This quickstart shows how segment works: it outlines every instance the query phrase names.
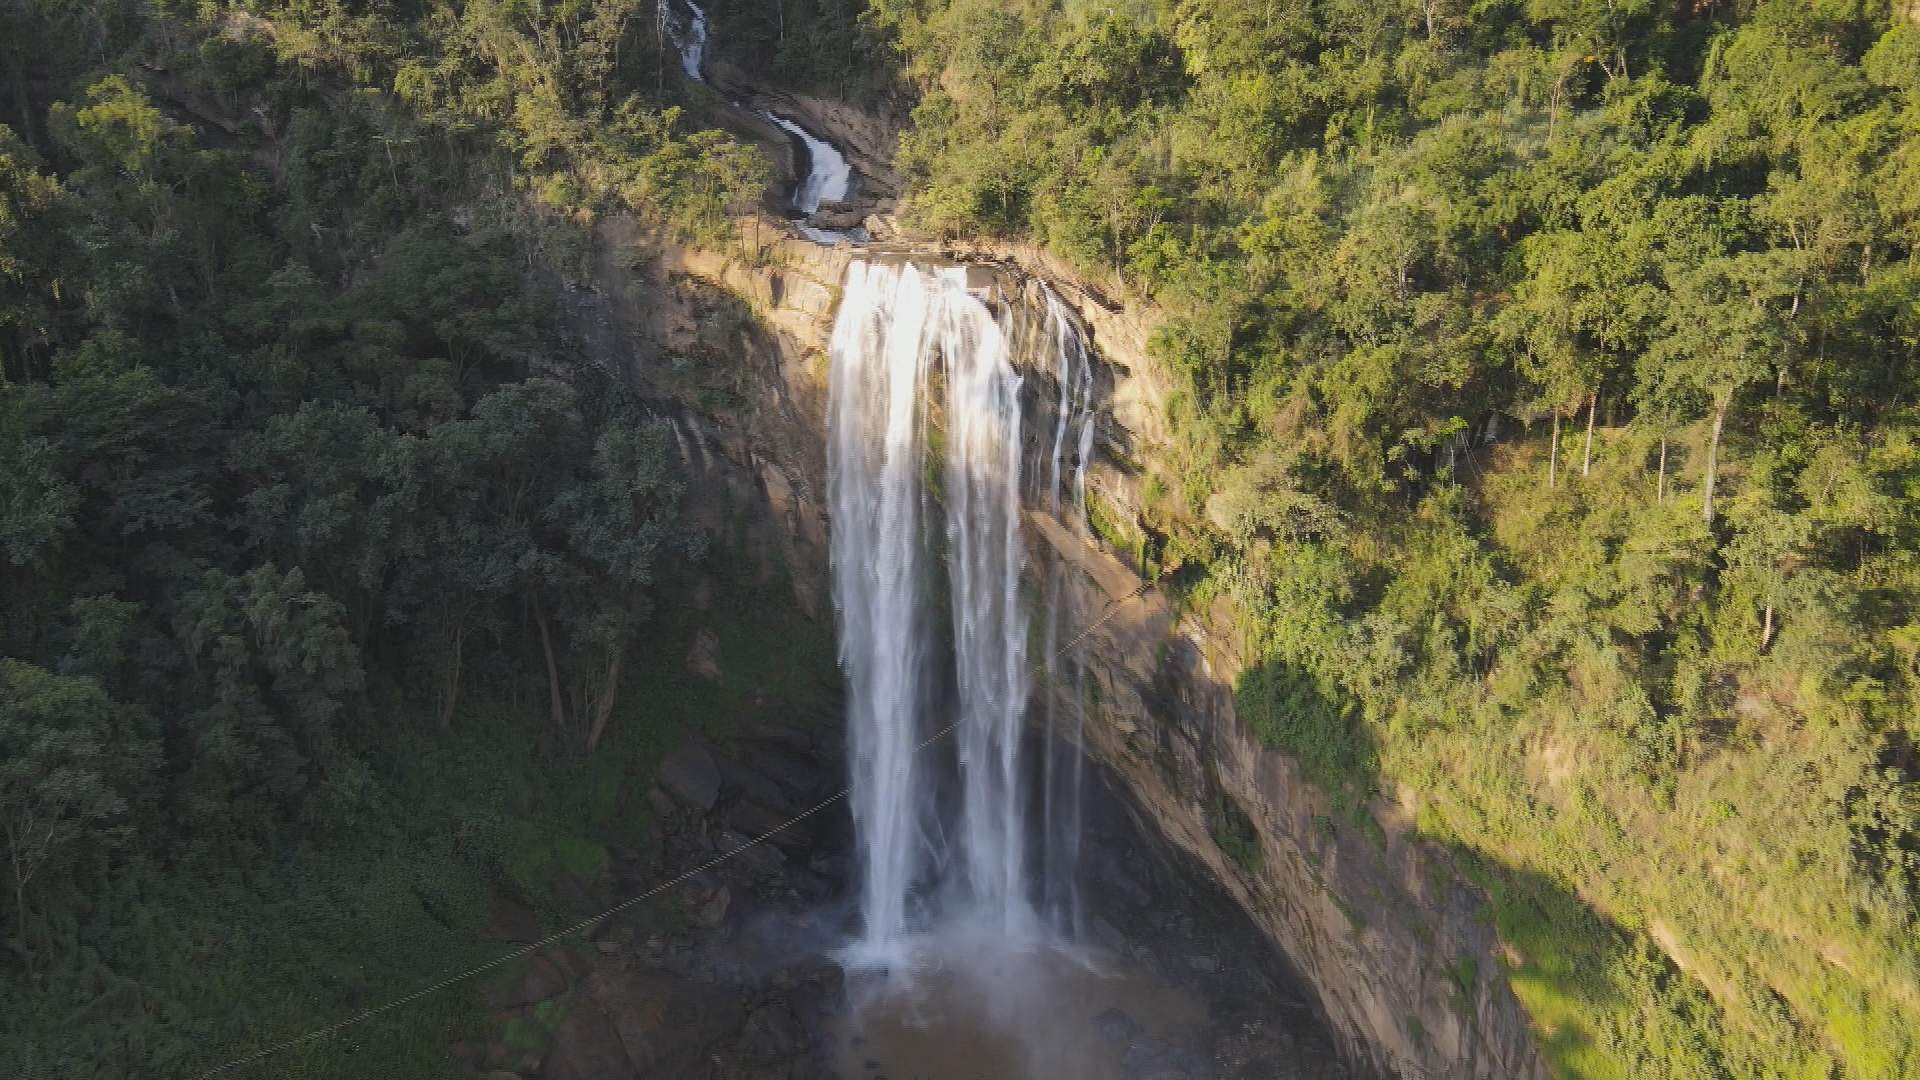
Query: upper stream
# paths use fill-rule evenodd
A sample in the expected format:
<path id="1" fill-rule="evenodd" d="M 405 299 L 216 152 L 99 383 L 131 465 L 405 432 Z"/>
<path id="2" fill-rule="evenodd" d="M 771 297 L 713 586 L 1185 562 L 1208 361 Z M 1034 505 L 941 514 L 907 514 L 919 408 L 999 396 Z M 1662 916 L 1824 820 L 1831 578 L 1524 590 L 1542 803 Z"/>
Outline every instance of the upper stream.
<path id="1" fill-rule="evenodd" d="M 843 153 L 829 141 L 811 132 L 795 120 L 764 108 L 755 110 L 737 101 L 729 103 L 739 111 L 750 111 L 795 139 L 798 155 L 804 160 L 805 172 L 789 195 L 789 205 L 805 220 L 818 213 L 824 203 L 839 203 L 847 198 L 853 187 L 853 170 Z M 704 68 L 710 33 L 709 19 L 704 9 L 692 0 L 683 0 L 688 11 L 683 25 L 667 18 L 667 8 L 661 8 L 663 21 L 678 42 L 683 70 L 693 82 L 708 84 Z M 827 245 L 864 239 L 864 231 L 821 228 L 804 220 L 795 226 L 808 239 Z"/>

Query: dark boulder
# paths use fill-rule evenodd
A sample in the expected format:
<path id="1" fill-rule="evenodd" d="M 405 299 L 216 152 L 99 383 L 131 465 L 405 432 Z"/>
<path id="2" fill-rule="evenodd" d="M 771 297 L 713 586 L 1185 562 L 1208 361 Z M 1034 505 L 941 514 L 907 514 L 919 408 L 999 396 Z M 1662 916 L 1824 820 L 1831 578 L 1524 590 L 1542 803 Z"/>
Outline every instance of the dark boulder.
<path id="1" fill-rule="evenodd" d="M 713 755 L 699 743 L 689 742 L 678 748 L 661 763 L 658 780 L 662 788 L 684 805 L 704 812 L 712 809 L 719 796 L 721 775 Z"/>

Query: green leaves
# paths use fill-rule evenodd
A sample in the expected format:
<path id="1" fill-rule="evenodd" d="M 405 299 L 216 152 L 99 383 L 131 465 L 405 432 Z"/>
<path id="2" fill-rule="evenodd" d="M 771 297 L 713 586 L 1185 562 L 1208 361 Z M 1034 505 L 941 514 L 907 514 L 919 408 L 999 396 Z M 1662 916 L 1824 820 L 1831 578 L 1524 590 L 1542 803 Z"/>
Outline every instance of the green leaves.
<path id="1" fill-rule="evenodd" d="M 13 948 L 30 972 L 39 967 L 47 944 L 33 917 L 45 896 L 57 896 L 69 872 L 130 839 L 135 821 L 129 814 L 129 802 L 144 789 L 155 760 L 152 744 L 137 723 L 137 712 L 113 700 L 91 679 L 58 675 L 19 660 L 0 659 L 0 843 L 7 857 L 6 892 L 0 904 L 12 911 Z"/>

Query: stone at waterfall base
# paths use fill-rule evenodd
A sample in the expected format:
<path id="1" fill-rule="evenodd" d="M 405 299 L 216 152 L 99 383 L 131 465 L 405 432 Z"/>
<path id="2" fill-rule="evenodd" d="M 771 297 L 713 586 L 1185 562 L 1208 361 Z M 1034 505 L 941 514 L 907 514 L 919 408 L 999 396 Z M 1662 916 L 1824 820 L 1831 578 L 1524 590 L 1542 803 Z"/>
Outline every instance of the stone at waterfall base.
<path id="1" fill-rule="evenodd" d="M 698 743 L 688 743 L 673 751 L 661 764 L 658 778 L 661 788 L 687 807 L 705 812 L 712 809 L 718 799 L 721 779 L 719 769 L 711 754 Z"/>

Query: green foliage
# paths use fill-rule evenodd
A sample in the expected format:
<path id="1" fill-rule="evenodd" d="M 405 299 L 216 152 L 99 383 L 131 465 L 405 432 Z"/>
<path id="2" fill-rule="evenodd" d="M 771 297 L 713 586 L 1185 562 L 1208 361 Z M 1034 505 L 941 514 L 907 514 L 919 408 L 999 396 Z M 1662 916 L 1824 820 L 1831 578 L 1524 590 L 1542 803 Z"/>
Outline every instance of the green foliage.
<path id="1" fill-rule="evenodd" d="M 719 238 L 765 183 L 760 155 L 718 132 L 692 130 L 665 97 L 653 20 L 621 4 L 120 3 L 19 4 L 0 12 L 0 56 L 11 75 L 0 131 L 0 850 L 0 1015 L 0 1071 L 22 1076 L 185 1076 L 493 953 L 481 930 L 500 888 L 559 918 L 605 870 L 611 847 L 639 844 L 647 811 L 639 780 L 698 716 L 740 716 L 743 702 L 695 691 L 635 702 L 636 670 L 659 688 L 678 684 L 693 628 L 655 614 L 667 568 L 694 566 L 705 543 L 683 523 L 672 436 L 641 402 L 571 352 L 549 284 L 570 272 L 591 216 L 620 209 L 682 234 Z M 276 1059 L 260 1076 L 450 1075 L 447 1041 L 484 1034 L 470 990 L 360 1028 L 359 1049 L 317 1043 Z M 767 685 L 821 688 L 812 653 L 766 646 Z"/>
<path id="2" fill-rule="evenodd" d="M 1150 303 L 1160 319 L 1149 348 L 1175 383 L 1156 495 L 1129 529 L 1208 556 L 1209 586 L 1234 598 L 1249 648 L 1235 698 L 1247 725 L 1351 813 L 1381 792 L 1417 807 L 1423 830 L 1470 860 L 1518 962 L 1507 973 L 1561 1075 L 1902 1077 L 1920 1071 L 1920 949 L 1920 765 L 1913 752 L 1920 695 L 1915 431 L 1920 429 L 1920 88 L 1915 23 L 1886 5 L 1751 3 L 1684 10 L 1643 3 L 1371 6 L 1336 0 L 1277 6 L 1206 0 L 1100 6 L 879 0 L 874 12 L 923 90 L 898 160 L 913 182 L 905 212 L 933 231 L 1021 236 L 1046 244 L 1103 289 Z M 1097 505 L 1094 529 L 1123 552 L 1134 538 Z"/>
<path id="3" fill-rule="evenodd" d="M 1246 812 L 1233 800 L 1223 795 L 1217 798 L 1210 819 L 1210 833 L 1214 841 L 1233 863 L 1250 874 L 1258 874 L 1264 866 L 1264 855 L 1259 845 L 1259 836 Z"/>

